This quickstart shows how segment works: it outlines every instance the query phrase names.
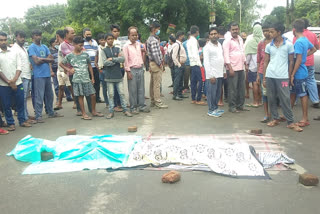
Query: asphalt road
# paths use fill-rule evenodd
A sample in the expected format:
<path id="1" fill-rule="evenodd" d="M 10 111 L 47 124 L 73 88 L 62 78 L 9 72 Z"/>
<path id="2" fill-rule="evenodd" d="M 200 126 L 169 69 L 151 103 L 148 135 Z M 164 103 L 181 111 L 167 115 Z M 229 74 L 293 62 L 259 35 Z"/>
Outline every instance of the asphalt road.
<path id="1" fill-rule="evenodd" d="M 284 123 L 275 128 L 269 128 L 259 122 L 263 115 L 263 109 L 261 108 L 238 114 L 226 113 L 222 118 L 211 118 L 206 115 L 207 106 L 197 106 L 190 104 L 190 98 L 180 102 L 171 100 L 170 90 L 167 86 L 171 84 L 170 75 L 167 71 L 164 75 L 163 85 L 164 101 L 170 107 L 165 110 L 152 109 L 151 113 L 128 118 L 117 112 L 112 121 L 104 118 L 95 118 L 91 121 L 84 121 L 77 117 L 72 109 L 72 103 L 63 103 L 64 109 L 59 112 L 64 114 L 64 118 L 50 119 L 45 118 L 45 124 L 37 124 L 29 129 L 17 127 L 17 131 L 5 136 L 0 136 L 0 214 L 7 214 L 96 214 L 101 213 L 122 214 L 185 213 L 189 214 L 214 213 L 273 213 L 277 214 L 290 213 L 302 213 L 315 214 L 320 213 L 319 202 L 320 194 L 319 187 L 307 188 L 298 183 L 298 173 L 306 171 L 320 176 L 320 136 L 319 132 L 320 122 L 311 120 L 311 125 L 301 133 L 296 133 L 286 128 Z M 152 133 L 156 135 L 170 134 L 174 135 L 195 134 L 223 134 L 240 133 L 253 128 L 262 128 L 265 133 L 271 133 L 276 140 L 284 147 L 287 154 L 296 160 L 296 171 L 270 172 L 271 180 L 236 179 L 205 172 L 182 172 L 182 180 L 178 183 L 171 185 L 161 183 L 161 175 L 165 172 L 157 171 L 142 171 L 136 170 L 109 172 L 98 170 L 56 174 L 30 175 L 22 175 L 23 170 L 30 164 L 16 161 L 13 157 L 7 157 L 6 153 L 12 150 L 19 140 L 29 134 L 35 137 L 53 140 L 65 134 L 67 129 L 76 128 L 79 134 L 86 135 L 115 134 L 128 135 L 127 126 L 136 125 L 140 128 L 136 134 L 146 136 Z M 294 110 L 297 120 L 301 117 L 300 103 Z M 310 109 L 310 119 L 320 114 L 318 109 Z M 97 109 L 104 113 L 106 112 L 105 104 L 98 104 Z M 148 93 L 149 74 L 146 73 L 146 88 Z"/>

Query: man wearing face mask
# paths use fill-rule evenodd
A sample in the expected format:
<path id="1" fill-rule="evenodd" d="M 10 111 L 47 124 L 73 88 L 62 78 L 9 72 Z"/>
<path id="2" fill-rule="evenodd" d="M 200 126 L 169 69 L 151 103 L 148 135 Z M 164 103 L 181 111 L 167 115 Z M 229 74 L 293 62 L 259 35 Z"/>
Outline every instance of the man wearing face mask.
<path id="1" fill-rule="evenodd" d="M 83 29 L 84 45 L 85 52 L 88 53 L 89 56 L 91 60 L 91 65 L 93 69 L 93 73 L 95 81 L 94 86 L 94 87 L 96 91 L 96 102 L 99 103 L 103 103 L 103 102 L 100 97 L 100 86 L 99 71 L 97 67 L 95 65 L 95 57 L 98 51 L 98 43 L 93 39 L 92 38 L 92 34 L 89 28 L 84 28 L 86 29 Z"/>
<path id="2" fill-rule="evenodd" d="M 150 35 L 147 41 L 147 50 L 150 63 L 149 62 L 150 68 L 151 77 L 150 82 L 150 89 L 151 107 L 155 106 L 160 109 L 164 109 L 169 107 L 167 105 L 163 104 L 160 98 L 160 87 L 162 79 L 163 64 L 163 60 L 158 39 L 157 40 L 156 36 L 160 35 L 160 29 L 161 25 L 157 22 L 153 22 L 150 26 Z"/>
<path id="3" fill-rule="evenodd" d="M 202 101 L 201 102 L 202 91 L 201 93 L 202 87 L 202 81 L 201 70 L 200 68 L 202 65 L 200 58 L 199 51 L 199 45 L 197 40 L 200 38 L 198 26 L 193 25 L 195 26 L 191 26 L 190 31 L 191 35 L 189 41 L 188 39 L 187 47 L 191 70 L 191 88 L 192 104 L 202 105 L 206 105 L 206 103 Z"/>

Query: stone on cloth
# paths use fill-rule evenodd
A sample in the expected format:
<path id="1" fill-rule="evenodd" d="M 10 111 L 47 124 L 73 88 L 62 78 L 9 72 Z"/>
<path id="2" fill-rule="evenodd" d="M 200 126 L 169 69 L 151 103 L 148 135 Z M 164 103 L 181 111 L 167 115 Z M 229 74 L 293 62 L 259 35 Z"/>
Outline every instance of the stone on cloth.
<path id="1" fill-rule="evenodd" d="M 176 171 L 171 171 L 167 173 L 165 173 L 162 177 L 162 182 L 165 183 L 174 183 L 179 181 L 181 177 L 180 173 Z"/>

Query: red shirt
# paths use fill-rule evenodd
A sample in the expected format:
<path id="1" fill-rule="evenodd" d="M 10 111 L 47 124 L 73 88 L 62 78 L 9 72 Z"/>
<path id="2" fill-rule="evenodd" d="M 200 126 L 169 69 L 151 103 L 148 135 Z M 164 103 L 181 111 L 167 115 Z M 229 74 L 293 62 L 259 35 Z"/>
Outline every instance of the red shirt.
<path id="1" fill-rule="evenodd" d="M 257 55 L 257 63 L 259 63 L 259 65 L 258 72 L 262 74 L 263 74 L 264 64 L 265 51 L 266 43 L 265 45 L 265 40 L 263 40 L 258 44 Z"/>
<path id="2" fill-rule="evenodd" d="M 303 33 L 303 34 L 310 42 L 310 43 L 314 45 L 314 46 L 318 44 L 317 37 L 315 34 L 307 29 L 305 29 Z M 305 64 L 307 66 L 314 66 L 314 56 L 313 54 L 309 56 L 307 56 L 307 60 Z M 296 36 L 295 38 L 294 36 L 293 43 L 295 43 L 297 39 Z"/>

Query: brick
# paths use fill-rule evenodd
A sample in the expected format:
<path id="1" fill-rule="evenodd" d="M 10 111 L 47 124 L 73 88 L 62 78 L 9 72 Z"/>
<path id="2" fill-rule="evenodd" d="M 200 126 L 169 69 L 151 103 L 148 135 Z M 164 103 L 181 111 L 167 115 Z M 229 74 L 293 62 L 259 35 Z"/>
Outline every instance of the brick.
<path id="1" fill-rule="evenodd" d="M 176 171 L 171 171 L 167 173 L 165 173 L 162 177 L 162 182 L 165 183 L 175 183 L 179 181 L 180 181 L 181 177 L 180 173 Z"/>
<path id="2" fill-rule="evenodd" d="M 253 129 L 249 131 L 251 132 L 249 133 L 257 135 L 262 134 L 262 129 Z"/>
<path id="3" fill-rule="evenodd" d="M 42 153 L 41 151 L 41 161 L 46 161 L 50 160 L 54 158 L 53 153 L 49 152 L 47 152 L 43 151 Z"/>
<path id="4" fill-rule="evenodd" d="M 317 186 L 319 182 L 319 178 L 317 176 L 310 174 L 306 173 L 304 174 L 300 174 L 299 177 L 299 182 L 304 185 L 307 186 Z"/>
<path id="5" fill-rule="evenodd" d="M 77 133 L 75 128 L 73 129 L 68 129 L 66 133 L 68 135 L 76 135 Z"/>
<path id="6" fill-rule="evenodd" d="M 137 132 L 137 128 L 138 130 L 137 126 L 131 126 L 129 127 L 128 128 L 128 132 Z"/>

